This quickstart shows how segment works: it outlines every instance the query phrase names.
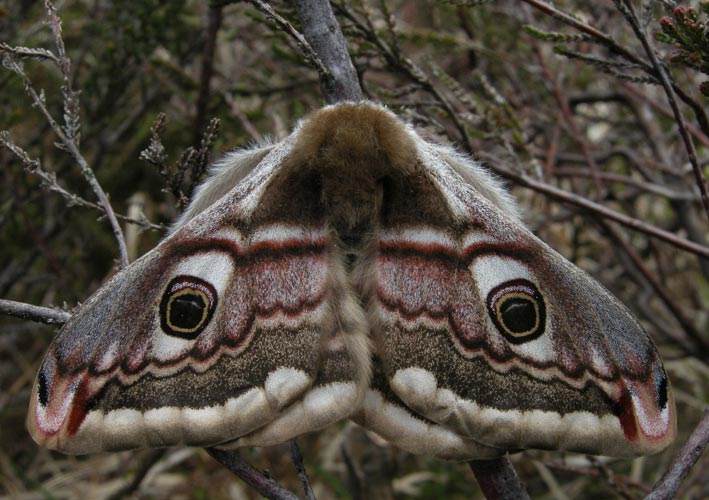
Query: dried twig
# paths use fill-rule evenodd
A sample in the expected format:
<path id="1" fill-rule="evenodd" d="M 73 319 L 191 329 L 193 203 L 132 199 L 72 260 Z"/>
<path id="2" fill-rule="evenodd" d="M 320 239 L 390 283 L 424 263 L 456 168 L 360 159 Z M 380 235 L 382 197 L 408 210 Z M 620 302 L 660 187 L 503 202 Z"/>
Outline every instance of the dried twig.
<path id="1" fill-rule="evenodd" d="M 278 14 L 268 3 L 261 0 L 249 0 L 252 4 L 265 14 L 276 26 L 293 38 L 308 62 L 317 70 L 321 82 L 324 80 L 329 82 L 333 78 L 328 69 L 320 58 L 318 54 L 309 43 L 305 36 L 293 27 L 291 23 Z M 323 15 L 321 12 L 315 12 L 319 15 Z"/>
<path id="2" fill-rule="evenodd" d="M 27 171 L 37 176 L 42 180 L 42 184 L 51 191 L 60 194 L 66 201 L 68 206 L 80 206 L 97 210 L 104 211 L 100 205 L 89 201 L 75 194 L 68 191 L 59 184 L 55 174 L 52 172 L 48 172 L 43 169 L 38 159 L 32 159 L 25 150 L 13 142 L 8 131 L 0 131 L 0 144 L 6 148 L 16 156 L 25 167 Z M 125 222 L 137 225 L 143 228 L 163 231 L 167 228 L 161 224 L 154 224 L 148 220 L 143 216 L 137 219 L 120 214 L 116 214 L 117 218 Z"/>
<path id="3" fill-rule="evenodd" d="M 27 320 L 50 324 L 62 325 L 70 319 L 71 315 L 70 313 L 56 309 L 43 307 L 4 299 L 0 299 L 0 315 L 7 315 L 16 317 Z"/>
<path id="4" fill-rule="evenodd" d="M 671 108 L 689 159 L 701 197 L 705 212 L 709 220 L 709 196 L 707 189 L 706 180 L 697 160 L 697 154 L 695 146 L 686 124 L 684 117 L 676 102 L 674 86 L 666 70 L 660 61 L 650 41 L 641 27 L 631 3 L 627 0 L 615 0 L 616 6 L 625 17 L 643 46 L 658 76 L 667 97 L 668 102 Z"/>
<path id="5" fill-rule="evenodd" d="M 298 500 L 297 496 L 282 487 L 274 481 L 255 469 L 240 457 L 236 451 L 229 450 L 229 451 L 213 448 L 206 448 L 206 450 L 213 458 L 226 467 L 246 483 L 257 491 L 264 497 L 275 500 Z"/>
<path id="6" fill-rule="evenodd" d="M 45 6 L 49 14 L 51 27 L 55 37 L 55 42 L 59 52 L 60 66 L 64 79 L 63 91 L 65 110 L 65 126 L 63 127 L 54 119 L 47 108 L 44 96 L 35 90 L 32 83 L 20 64 L 9 55 L 5 59 L 5 66 L 20 76 L 23 83 L 34 104 L 44 116 L 47 122 L 59 139 L 61 148 L 66 150 L 72 156 L 79 166 L 82 173 L 94 192 L 109 221 L 118 245 L 122 266 L 128 265 L 129 259 L 122 230 L 106 194 L 96 178 L 92 169 L 79 150 L 77 143 L 78 137 L 78 103 L 75 92 L 70 89 L 70 62 L 65 52 L 61 31 L 61 22 L 52 3 L 46 0 Z"/>
<path id="7" fill-rule="evenodd" d="M 507 455 L 496 459 L 473 461 L 469 461 L 468 463 L 483 493 L 489 500 L 496 499 L 529 500 L 530 498 Z"/>
<path id="8" fill-rule="evenodd" d="M 290 441 L 291 455 L 292 459 L 300 480 L 307 500 L 316 500 L 308 478 L 306 470 L 303 463 L 303 456 L 295 438 Z"/>

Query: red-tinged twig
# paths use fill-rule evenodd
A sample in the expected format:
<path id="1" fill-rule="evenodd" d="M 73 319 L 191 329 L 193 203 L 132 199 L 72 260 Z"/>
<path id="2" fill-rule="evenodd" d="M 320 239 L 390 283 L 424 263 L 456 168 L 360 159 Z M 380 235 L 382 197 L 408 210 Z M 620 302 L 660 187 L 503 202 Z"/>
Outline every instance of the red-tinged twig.
<path id="1" fill-rule="evenodd" d="M 247 484 L 253 488 L 260 494 L 265 497 L 274 500 L 298 500 L 298 497 L 291 492 L 282 487 L 272 479 L 255 469 L 240 457 L 236 451 L 227 451 L 214 448 L 206 448 L 206 450 L 213 458 L 226 467 Z"/>
<path id="2" fill-rule="evenodd" d="M 523 484 L 510 461 L 507 455 L 496 459 L 492 459 L 476 461 L 469 461 L 468 463 L 485 497 L 490 500 L 497 499 L 524 500 L 529 500 L 530 498 Z"/>
<path id="3" fill-rule="evenodd" d="M 601 31 L 590 25 L 581 21 L 558 9 L 553 5 L 543 0 L 521 0 L 535 8 L 576 29 L 581 32 L 591 36 L 614 52 L 627 60 L 640 66 L 643 71 L 654 77 L 658 77 L 653 67 L 645 62 L 634 53 L 623 47 L 616 42 L 609 36 Z M 709 120 L 703 107 L 696 102 L 680 88 L 672 84 L 675 92 L 680 99 L 686 104 L 691 107 L 701 128 L 705 134 L 709 135 Z"/>
<path id="4" fill-rule="evenodd" d="M 666 472 L 654 486 L 652 491 L 644 500 L 668 500 L 674 498 L 682 481 L 700 457 L 704 452 L 709 442 L 709 406 L 705 410 L 702 418 L 681 449 Z"/>
<path id="5" fill-rule="evenodd" d="M 545 78 L 552 87 L 553 94 L 561 113 L 571 132 L 575 140 L 579 145 L 585 158 L 598 192 L 599 198 L 603 198 L 606 190 L 600 175 L 601 170 L 593 157 L 587 141 L 583 137 L 576 124 L 567 98 L 564 94 L 560 83 L 552 74 L 547 65 L 538 43 L 534 42 L 534 50 Z"/>
<path id="6" fill-rule="evenodd" d="M 72 317 L 70 313 L 56 309 L 48 308 L 4 299 L 0 299 L 0 314 L 5 315 L 12 316 L 31 321 L 52 324 L 61 325 L 67 322 Z"/>
<path id="7" fill-rule="evenodd" d="M 671 108 L 689 159 L 701 197 L 705 212 L 709 220 L 709 195 L 706 180 L 697 160 L 697 152 L 691 136 L 688 131 L 684 117 L 677 103 L 673 84 L 665 68 L 659 59 L 650 41 L 643 31 L 638 20 L 632 5 L 628 0 L 615 0 L 615 4 L 625 17 L 640 41 L 656 72 L 667 97 L 668 102 Z"/>
<path id="8" fill-rule="evenodd" d="M 628 82 L 622 82 L 624 89 L 633 97 L 646 103 L 655 110 L 656 110 L 669 117 L 673 115 L 673 110 L 663 105 L 642 91 L 635 85 Z M 688 129 L 697 141 L 701 142 L 705 147 L 709 147 L 709 136 L 692 123 L 687 123 L 686 125 Z"/>

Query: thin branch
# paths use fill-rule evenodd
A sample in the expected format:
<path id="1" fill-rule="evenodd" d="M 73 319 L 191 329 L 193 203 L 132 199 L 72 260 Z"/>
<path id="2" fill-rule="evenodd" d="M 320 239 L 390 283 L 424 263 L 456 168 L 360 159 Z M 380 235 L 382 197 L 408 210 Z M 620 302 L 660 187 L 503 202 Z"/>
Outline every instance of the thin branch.
<path id="1" fill-rule="evenodd" d="M 496 165 L 497 158 L 490 158 L 488 165 L 493 171 L 519 185 L 532 189 L 558 201 L 570 203 L 585 210 L 621 224 L 631 229 L 642 232 L 667 242 L 676 247 L 709 259 L 709 247 L 693 242 L 640 220 L 616 211 L 583 197 L 537 180 L 525 175 L 515 172 L 510 169 Z M 481 157 L 489 155 L 481 153 L 477 155 Z"/>
<path id="2" fill-rule="evenodd" d="M 197 109 L 194 127 L 194 137 L 193 142 L 195 146 L 198 146 L 202 137 L 204 125 L 206 118 L 208 109 L 210 94 L 210 84 L 214 70 L 214 56 L 215 52 L 217 35 L 222 22 L 222 6 L 210 6 L 208 10 L 208 20 L 206 38 L 203 50 L 200 83 L 200 87 L 197 102 Z"/>
<path id="3" fill-rule="evenodd" d="M 74 138 L 66 133 L 64 128 L 60 126 L 48 111 L 43 92 L 40 96 L 34 88 L 31 81 L 22 68 L 11 56 L 7 56 L 5 62 L 6 67 L 19 75 L 23 82 L 25 89 L 32 99 L 34 104 L 44 116 L 47 122 L 58 137 L 62 148 L 69 152 L 79 166 L 82 173 L 94 192 L 109 221 L 118 245 L 122 266 L 127 266 L 129 262 L 127 250 L 121 227 L 110 204 L 109 200 L 95 176 L 93 171 L 79 150 Z M 61 41 L 61 32 L 59 28 L 59 21 L 53 6 L 48 0 L 45 4 L 50 13 L 53 29 L 58 47 L 63 54 L 63 41 Z M 63 72 L 68 71 L 69 61 L 65 56 L 61 66 Z M 65 99 L 71 92 L 65 89 L 63 92 Z M 71 107 L 66 101 L 64 106 L 68 111 Z M 67 131 L 74 127 L 67 126 Z M 72 113 L 66 112 L 67 116 Z"/>
<path id="4" fill-rule="evenodd" d="M 676 102 L 672 83 L 666 70 L 659 60 L 655 51 L 641 27 L 631 3 L 627 0 L 623 0 L 623 5 L 619 0 L 615 0 L 616 6 L 628 21 L 651 61 L 667 97 L 668 102 L 671 108 L 687 153 L 688 157 L 694 173 L 696 182 L 700 192 L 702 201 L 707 218 L 709 219 L 709 195 L 707 191 L 706 180 L 698 163 L 696 149 L 691 136 L 688 131 L 684 117 Z"/>
<path id="5" fill-rule="evenodd" d="M 316 500 L 306 472 L 303 462 L 303 456 L 295 438 L 290 441 L 291 455 L 292 459 L 302 485 L 307 500 Z"/>
<path id="6" fill-rule="evenodd" d="M 213 448 L 206 448 L 206 451 L 216 460 L 234 473 L 238 477 L 264 497 L 274 500 L 298 500 L 297 496 L 282 487 L 274 481 L 255 469 L 240 457 L 236 451 L 229 450 L 229 451 Z"/>
<path id="7" fill-rule="evenodd" d="M 70 313 L 56 309 L 43 307 L 4 299 L 0 299 L 0 315 L 5 315 L 12 316 L 31 321 L 49 324 L 63 325 L 70 319 L 71 315 Z"/>
<path id="8" fill-rule="evenodd" d="M 657 295 L 673 315 L 684 331 L 686 338 L 676 334 L 671 330 L 673 339 L 690 355 L 698 355 L 703 358 L 709 354 L 709 349 L 699 332 L 695 328 L 693 323 L 685 315 L 679 306 L 674 300 L 671 293 L 653 273 L 648 268 L 644 263 L 642 258 L 632 246 L 627 243 L 615 228 L 600 218 L 598 221 L 604 231 L 608 234 L 615 245 L 624 251 L 625 253 L 651 286 Z M 690 342 L 694 349 L 690 348 L 685 339 L 689 338 Z"/>
<path id="9" fill-rule="evenodd" d="M 329 0 L 296 0 L 295 4 L 305 37 L 326 69 L 325 73 L 320 74 L 321 91 L 327 103 L 333 103 L 347 101 L 361 101 L 363 97 L 357 74 L 347 49 L 347 45 L 339 24 L 334 15 Z"/>
<path id="10" fill-rule="evenodd" d="M 332 79 L 332 76 L 317 53 L 302 34 L 292 26 L 293 25 L 281 16 L 267 3 L 261 0 L 250 0 L 248 1 L 264 13 L 273 22 L 282 30 L 293 38 L 308 62 L 317 70 L 321 82 Z"/>
<path id="11" fill-rule="evenodd" d="M 652 492 L 647 496 L 645 500 L 668 500 L 675 497 L 681 483 L 684 478 L 700 457 L 704 452 L 709 442 L 709 405 L 705 410 L 702 418 L 666 472 L 654 486 Z"/>
<path id="12" fill-rule="evenodd" d="M 108 496 L 106 500 L 118 500 L 125 498 L 138 491 L 142 482 L 155 464 L 165 455 L 167 448 L 149 450 L 140 460 L 135 469 L 133 477 L 130 481 Z"/>
<path id="13" fill-rule="evenodd" d="M 487 499 L 526 500 L 530 499 L 529 495 L 509 459 L 507 455 L 496 459 L 473 461 L 469 461 L 468 463 L 483 493 Z"/>
<path id="14" fill-rule="evenodd" d="M 38 159 L 32 159 L 25 150 L 13 142 L 8 131 L 0 131 L 0 146 L 4 146 L 18 158 L 25 167 L 27 171 L 39 177 L 45 187 L 51 191 L 59 194 L 65 199 L 69 207 L 76 206 L 80 206 L 97 210 L 104 212 L 103 208 L 97 204 L 89 201 L 75 194 L 68 191 L 59 184 L 54 173 L 43 170 Z M 138 219 L 133 218 L 120 214 L 116 214 L 116 217 L 124 222 L 137 225 L 143 228 L 164 231 L 167 229 L 164 225 L 153 223 L 143 216 Z"/>
<path id="15" fill-rule="evenodd" d="M 592 26 L 577 19 L 558 9 L 553 5 L 543 0 L 521 0 L 531 6 L 578 30 L 591 36 L 614 52 L 627 60 L 639 65 L 643 71 L 653 77 L 659 76 L 653 67 L 641 59 L 634 53 L 618 44 L 614 39 Z M 687 105 L 691 107 L 703 132 L 709 136 L 709 120 L 705 111 L 702 106 L 697 103 L 679 87 L 673 84 L 672 85 L 673 90 Z"/>

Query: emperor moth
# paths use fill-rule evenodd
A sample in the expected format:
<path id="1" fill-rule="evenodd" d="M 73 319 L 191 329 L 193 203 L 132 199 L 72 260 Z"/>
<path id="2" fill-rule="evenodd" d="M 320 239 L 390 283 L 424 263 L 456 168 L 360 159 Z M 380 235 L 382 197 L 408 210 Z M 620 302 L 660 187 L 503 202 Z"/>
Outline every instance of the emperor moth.
<path id="1" fill-rule="evenodd" d="M 173 230 L 158 246 L 109 280 L 62 328 L 42 363 L 31 397 L 27 428 L 39 444 L 70 453 L 179 445 L 232 447 L 275 444 L 349 417 L 404 450 L 452 459 L 482 459 L 529 447 L 623 456 L 653 453 L 665 448 L 677 434 L 674 401 L 667 376 L 654 344 L 628 309 L 604 288 L 533 235 L 521 221 L 514 201 L 497 180 L 474 160 L 427 141 L 382 106 L 368 102 L 324 107 L 301 122 L 290 136 L 275 144 L 229 153 L 216 164 Z"/>

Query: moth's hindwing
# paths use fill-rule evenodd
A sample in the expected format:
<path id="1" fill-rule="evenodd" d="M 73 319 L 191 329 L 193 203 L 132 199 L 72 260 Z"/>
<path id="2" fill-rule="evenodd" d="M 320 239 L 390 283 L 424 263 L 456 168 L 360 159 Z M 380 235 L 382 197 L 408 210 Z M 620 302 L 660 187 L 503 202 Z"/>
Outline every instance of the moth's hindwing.
<path id="1" fill-rule="evenodd" d="M 306 431 L 319 429 L 350 414 L 359 404 L 368 378 L 368 363 L 356 350 L 367 349 L 363 315 L 350 314 L 344 322 L 342 309 L 355 300 L 343 285 L 343 265 L 315 192 L 292 194 L 293 184 L 305 192 L 313 187 L 298 179 L 285 179 L 290 187 L 271 190 L 266 186 L 279 174 L 286 144 L 270 153 L 248 178 L 208 210 L 196 216 L 155 249 L 108 282 L 62 329 L 41 366 L 31 399 L 28 426 L 33 438 L 48 447 L 72 453 L 184 444 L 201 446 L 225 443 L 233 444 L 246 434 L 250 444 L 278 443 Z"/>
<path id="2" fill-rule="evenodd" d="M 429 180 L 425 188 L 409 182 L 401 188 L 407 197 L 391 197 L 373 252 L 373 274 L 369 285 L 370 313 L 385 372 L 392 390 L 413 410 L 479 443 L 505 449 L 544 448 L 623 456 L 658 452 L 673 440 L 676 430 L 676 417 L 669 382 L 654 344 L 630 312 L 600 285 L 532 235 L 517 219 L 495 206 L 474 183 L 464 182 L 459 170 L 478 166 L 461 164 L 446 151 L 417 140 L 418 156 Z"/>

